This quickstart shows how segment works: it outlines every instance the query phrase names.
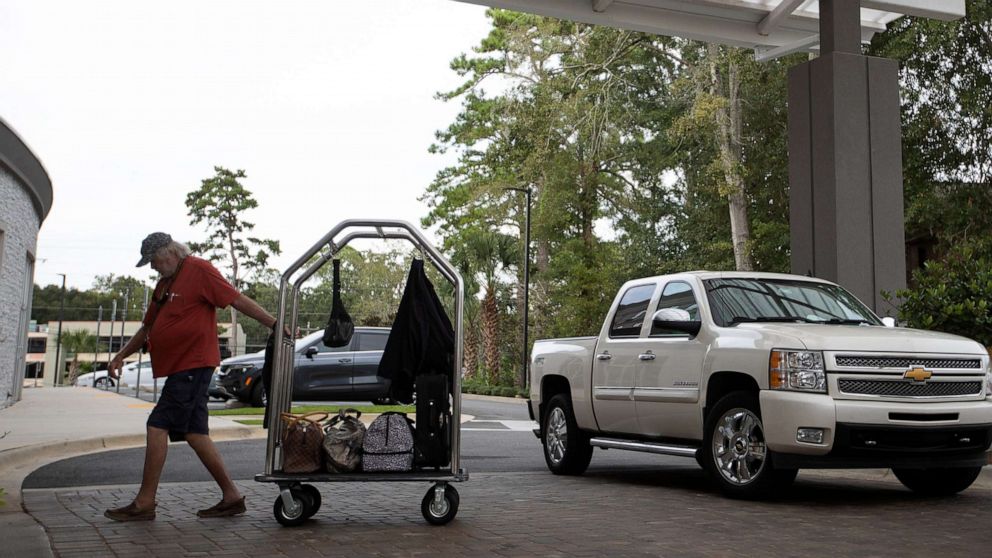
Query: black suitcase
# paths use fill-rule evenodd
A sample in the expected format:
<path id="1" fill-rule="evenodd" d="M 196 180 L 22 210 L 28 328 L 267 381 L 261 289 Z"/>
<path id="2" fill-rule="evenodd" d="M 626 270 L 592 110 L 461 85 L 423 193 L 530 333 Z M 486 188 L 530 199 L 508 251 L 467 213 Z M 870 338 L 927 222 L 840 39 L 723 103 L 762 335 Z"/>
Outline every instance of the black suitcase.
<path id="1" fill-rule="evenodd" d="M 446 467 L 450 462 L 450 439 L 451 419 L 449 395 L 450 391 L 450 378 L 444 374 L 424 374 L 416 377 L 415 383 L 416 397 L 416 420 L 414 458 L 414 465 L 418 467 Z"/>

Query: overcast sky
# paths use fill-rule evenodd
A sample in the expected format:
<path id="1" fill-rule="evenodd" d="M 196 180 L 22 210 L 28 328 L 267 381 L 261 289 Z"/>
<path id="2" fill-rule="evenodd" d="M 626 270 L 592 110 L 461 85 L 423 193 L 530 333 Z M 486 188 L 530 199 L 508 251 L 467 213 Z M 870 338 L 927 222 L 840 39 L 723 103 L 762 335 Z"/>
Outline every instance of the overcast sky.
<path id="1" fill-rule="evenodd" d="M 246 185 L 261 206 L 247 216 L 256 224 L 255 235 L 282 241 L 283 254 L 274 264 L 282 271 L 339 221 L 349 218 L 398 218 L 417 223 L 428 209 L 417 200 L 438 170 L 454 159 L 426 153 L 435 131 L 448 126 L 460 106 L 433 99 L 434 92 L 455 87 L 459 78 L 447 67 L 451 59 L 475 46 L 489 29 L 482 7 L 447 0 L 273 1 L 174 0 L 169 2 L 4 0 L 0 4 L 0 115 L 18 132 L 44 164 L 53 181 L 54 205 L 39 234 L 35 282 L 44 285 L 58 282 L 64 272 L 69 286 L 88 289 L 96 275 L 112 273 L 151 279 L 150 268 L 135 269 L 141 239 L 150 231 L 167 231 L 179 240 L 203 240 L 205 231 L 190 226 L 183 200 L 218 165 L 247 171 Z"/>

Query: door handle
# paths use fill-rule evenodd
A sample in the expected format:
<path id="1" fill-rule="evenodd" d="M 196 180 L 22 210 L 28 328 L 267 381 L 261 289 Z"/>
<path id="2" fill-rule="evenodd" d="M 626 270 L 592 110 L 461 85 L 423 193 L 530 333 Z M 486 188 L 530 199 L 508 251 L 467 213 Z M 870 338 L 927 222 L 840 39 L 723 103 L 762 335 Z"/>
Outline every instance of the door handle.
<path id="1" fill-rule="evenodd" d="M 348 358 L 342 358 L 338 359 L 339 364 L 340 363 L 348 363 L 352 361 L 352 359 Z"/>
<path id="2" fill-rule="evenodd" d="M 605 353 L 601 353 L 596 356 L 597 360 L 604 361 L 609 360 L 613 357 L 607 352 L 603 352 Z"/>
<path id="3" fill-rule="evenodd" d="M 638 358 L 642 361 L 650 361 L 655 360 L 656 357 L 657 356 L 651 353 L 646 353 L 644 354 L 640 354 Z"/>

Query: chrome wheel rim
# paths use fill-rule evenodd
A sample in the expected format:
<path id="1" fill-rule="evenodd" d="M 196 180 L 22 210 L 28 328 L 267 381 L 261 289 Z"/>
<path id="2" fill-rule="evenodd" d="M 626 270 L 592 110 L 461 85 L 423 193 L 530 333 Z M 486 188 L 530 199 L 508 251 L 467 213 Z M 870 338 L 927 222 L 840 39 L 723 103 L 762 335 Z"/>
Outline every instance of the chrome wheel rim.
<path id="1" fill-rule="evenodd" d="M 717 421 L 713 437 L 712 446 L 714 462 L 723 479 L 732 484 L 742 486 L 754 481 L 761 473 L 766 464 L 767 451 L 760 418 L 748 409 L 736 408 L 728 411 Z"/>
<path id="2" fill-rule="evenodd" d="M 567 447 L 567 426 L 564 411 L 559 407 L 555 407 L 550 411 L 547 422 L 545 439 L 546 443 L 546 450 L 548 457 L 553 464 L 558 465 L 563 461 Z"/>

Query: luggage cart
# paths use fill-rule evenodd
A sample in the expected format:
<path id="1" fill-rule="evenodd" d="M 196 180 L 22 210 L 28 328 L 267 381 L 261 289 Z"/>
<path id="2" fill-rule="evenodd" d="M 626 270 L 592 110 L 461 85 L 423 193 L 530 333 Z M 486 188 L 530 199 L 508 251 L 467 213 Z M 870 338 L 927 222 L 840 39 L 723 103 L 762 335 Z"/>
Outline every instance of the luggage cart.
<path id="1" fill-rule="evenodd" d="M 434 525 L 444 525 L 455 517 L 459 504 L 459 494 L 450 483 L 467 481 L 470 475 L 460 466 L 460 431 L 461 397 L 460 388 L 462 355 L 464 286 L 460 274 L 425 238 L 419 230 L 405 221 L 363 219 L 342 221 L 295 262 L 281 277 L 279 303 L 276 327 L 272 379 L 268 400 L 270 421 L 267 442 L 265 472 L 254 477 L 257 482 L 277 483 L 280 492 L 274 503 L 273 512 L 277 521 L 284 526 L 299 526 L 316 513 L 321 505 L 321 493 L 310 483 L 329 482 L 423 482 L 432 483 L 421 503 L 421 510 L 425 520 Z M 446 280 L 453 285 L 455 292 L 455 350 L 452 374 L 452 416 L 450 465 L 448 469 L 390 473 L 326 473 L 290 474 L 281 472 L 282 462 L 281 441 L 284 425 L 277 417 L 290 410 L 294 365 L 295 342 L 284 331 L 296 331 L 300 287 L 315 273 L 352 241 L 357 239 L 394 239 L 405 240 L 413 244 Z M 303 270 L 319 254 L 316 260 Z"/>

